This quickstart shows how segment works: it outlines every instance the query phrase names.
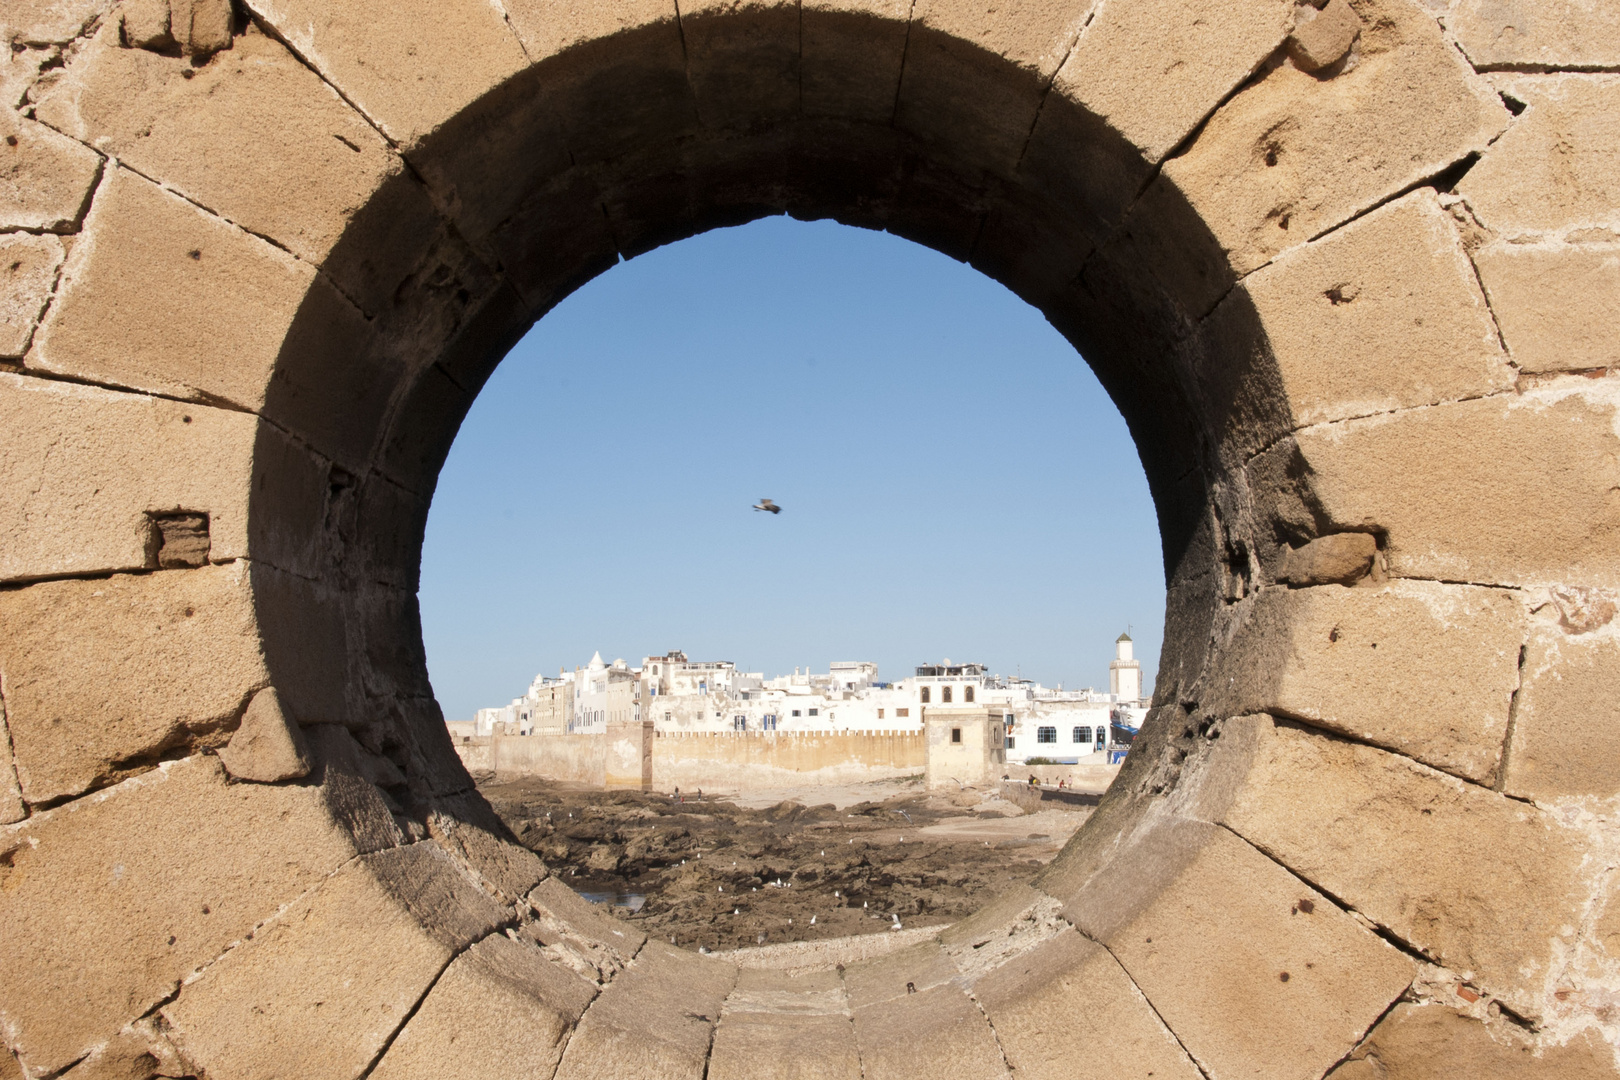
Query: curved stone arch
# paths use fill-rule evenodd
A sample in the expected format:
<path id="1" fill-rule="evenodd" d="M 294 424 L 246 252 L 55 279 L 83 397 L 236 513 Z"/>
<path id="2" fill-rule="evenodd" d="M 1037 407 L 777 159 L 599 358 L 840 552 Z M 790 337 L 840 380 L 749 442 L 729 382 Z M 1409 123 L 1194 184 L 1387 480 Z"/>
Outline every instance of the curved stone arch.
<path id="1" fill-rule="evenodd" d="M 1613 744 L 1616 434 L 1604 316 L 1613 312 L 1620 217 L 1607 37 L 1572 14 L 1505 35 L 1488 5 L 1464 0 L 1437 16 L 1404 0 L 1334 0 L 1316 16 L 1275 0 L 1026 0 L 992 9 L 942 1 L 724 5 L 249 0 L 235 26 L 220 3 L 81 2 L 10 15 L 13 177 L 0 242 L 12 256 L 0 511 L 0 674 L 10 746 L 0 788 L 1 1075 L 410 1075 L 721 1075 L 779 1067 L 835 1075 L 1290 1076 L 1425 1075 L 1434 1054 L 1481 1071 L 1608 1075 L 1616 967 L 1608 952 Z M 1132 427 L 1159 511 L 1171 595 L 1156 709 L 1122 776 L 1089 824 L 1038 880 L 932 940 L 878 959 L 790 972 L 684 954 L 592 913 L 499 826 L 454 758 L 427 685 L 413 598 L 421 533 L 439 464 L 471 399 L 507 346 L 567 291 L 620 259 L 707 228 L 781 212 L 888 229 L 970 262 L 1039 307 L 1092 363 Z"/>

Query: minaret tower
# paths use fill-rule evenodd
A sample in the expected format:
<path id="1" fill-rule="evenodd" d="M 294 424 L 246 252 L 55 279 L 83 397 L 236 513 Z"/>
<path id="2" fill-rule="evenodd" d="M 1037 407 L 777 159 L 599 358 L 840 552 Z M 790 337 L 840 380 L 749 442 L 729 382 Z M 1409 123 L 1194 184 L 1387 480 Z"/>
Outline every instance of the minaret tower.
<path id="1" fill-rule="evenodd" d="M 1133 658 L 1133 642 L 1127 633 L 1122 633 L 1116 641 L 1116 657 L 1110 664 L 1110 692 L 1118 702 L 1134 702 L 1140 700 L 1142 693 L 1140 663 Z"/>

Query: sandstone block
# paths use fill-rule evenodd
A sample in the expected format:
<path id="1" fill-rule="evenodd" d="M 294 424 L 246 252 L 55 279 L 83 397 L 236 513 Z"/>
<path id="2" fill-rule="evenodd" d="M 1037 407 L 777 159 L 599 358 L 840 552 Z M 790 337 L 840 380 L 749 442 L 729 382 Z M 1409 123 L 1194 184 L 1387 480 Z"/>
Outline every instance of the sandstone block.
<path id="1" fill-rule="evenodd" d="M 231 48 L 234 25 L 234 16 L 230 0 L 171 0 L 171 31 L 179 38 L 186 54 L 196 57 L 206 57 L 220 50 Z"/>
<path id="2" fill-rule="evenodd" d="M 1207 1076 L 1316 1078 L 1346 1053 L 1412 980 L 1414 964 L 1313 888 L 1227 830 L 1190 821 L 1168 821 L 1141 833 L 1107 873 L 1098 876 L 1064 909 L 1082 932 L 1108 948 Z"/>
<path id="3" fill-rule="evenodd" d="M 382 1080 L 425 1077 L 476 1080 L 520 1080 L 553 1074 L 572 1028 L 596 994 L 595 986 L 545 957 L 535 945 L 495 933 L 474 945 L 449 965 L 370 1075 Z"/>
<path id="4" fill-rule="evenodd" d="M 1259 717 L 1225 722 L 1210 775 L 1243 776 L 1227 807 L 1211 814 L 1307 880 L 1319 885 L 1398 937 L 1529 1016 L 1540 1015 L 1547 973 L 1573 937 L 1586 894 L 1581 867 L 1584 839 L 1543 811 L 1374 748 L 1321 737 Z"/>
<path id="5" fill-rule="evenodd" d="M 333 817 L 323 787 L 229 785 L 216 760 L 203 755 L 171 763 L 88 798 L 35 815 L 0 838 L 7 855 L 0 863 L 0 932 L 7 942 L 7 963 L 0 966 L 0 1013 L 11 1040 L 32 1072 L 44 1073 L 63 1068 L 177 989 L 179 982 L 357 853 L 348 828 Z"/>
<path id="6" fill-rule="evenodd" d="M 846 118 L 886 124 L 892 119 L 899 85 L 911 10 L 910 0 L 810 0 L 803 4 L 804 31 L 800 51 L 802 107 L 806 115 Z"/>
<path id="7" fill-rule="evenodd" d="M 1560 234 L 1569 229 L 1593 228 L 1620 229 L 1620 178 L 1610 164 L 1620 148 L 1620 76 L 1549 75 L 1517 77 L 1500 85 L 1528 107 L 1456 187 L 1483 225 L 1505 237 Z"/>
<path id="8" fill-rule="evenodd" d="M 1332 584 L 1350 585 L 1364 577 L 1372 570 L 1377 551 L 1375 537 L 1364 533 L 1339 533 L 1314 539 L 1297 548 L 1290 548 L 1284 553 L 1277 579 L 1298 586 Z"/>
<path id="9" fill-rule="evenodd" d="M 327 723 L 360 726 L 369 718 L 357 713 L 351 703 L 351 689 L 357 706 L 363 693 L 350 682 L 351 663 L 349 621 L 352 599 L 340 590 L 319 581 L 312 581 L 258 562 L 249 563 L 255 616 L 269 683 L 277 688 L 285 707 L 304 725 Z"/>
<path id="10" fill-rule="evenodd" d="M 55 236 L 0 235 L 0 359 L 20 358 L 27 350 L 42 311 L 53 290 L 63 255 L 62 243 Z"/>
<path id="11" fill-rule="evenodd" d="M 1613 429 L 1615 407 L 1601 387 L 1568 388 L 1478 399 L 1310 428 L 1295 433 L 1301 480 L 1321 525 L 1303 532 L 1383 530 L 1386 566 L 1391 575 L 1498 584 L 1529 584 L 1575 580 L 1605 587 L 1618 579 L 1612 554 L 1620 529 L 1620 508 L 1609 494 L 1620 481 L 1620 440 Z M 1264 456 L 1285 459 L 1294 451 L 1284 443 Z"/>
<path id="12" fill-rule="evenodd" d="M 1525 636 L 1524 616 L 1517 598 L 1503 590 L 1399 580 L 1381 588 L 1265 589 L 1227 647 L 1223 667 L 1212 681 L 1210 710 L 1230 714 L 1267 711 L 1393 748 L 1442 770 L 1487 783 L 1495 777 L 1513 694 L 1519 684 L 1519 652 Z M 1384 694 L 1400 686 L 1400 707 L 1391 709 Z"/>
<path id="13" fill-rule="evenodd" d="M 740 979 L 732 998 L 745 994 L 737 1009 L 729 998 L 714 1034 L 707 1075 L 710 1080 L 860 1080 L 862 1071 L 853 1028 L 841 988 L 831 1000 L 823 999 L 806 989 L 745 993 Z"/>
<path id="14" fill-rule="evenodd" d="M 1611 1048 L 1587 1032 L 1562 1045 L 1536 1046 L 1501 1020 L 1489 1026 L 1440 1006 L 1403 1003 L 1391 1011 L 1347 1060 L 1328 1075 L 1331 1080 L 1425 1080 L 1438 1076 L 1471 1076 L 1515 1080 L 1607 1080 L 1615 1075 Z"/>
<path id="15" fill-rule="evenodd" d="M 926 941 L 877 958 L 849 965 L 844 972 L 844 982 L 851 1007 L 857 1010 L 892 999 L 924 991 L 951 981 L 957 974 L 957 969 L 947 958 L 936 941 Z"/>
<path id="16" fill-rule="evenodd" d="M 521 845 L 478 792 L 467 793 L 436 799 L 426 821 L 430 833 L 440 844 L 464 861 L 469 870 L 483 882 L 485 887 L 505 902 L 514 903 L 529 894 L 546 875 L 546 867 L 532 851 Z M 616 924 L 607 931 L 614 941 L 625 941 L 626 927 Z M 625 947 L 626 958 L 634 952 L 633 948 Z"/>
<path id="17" fill-rule="evenodd" d="M 1214 409 L 1231 411 L 1228 423 L 1242 448 L 1252 453 L 1286 433 L 1284 429 L 1486 394 L 1512 388 L 1515 374 L 1503 354 L 1491 316 L 1453 222 L 1426 189 L 1393 202 L 1316 241 L 1287 251 L 1243 281 L 1205 323 L 1214 361 L 1198 374 Z M 1264 341 L 1253 340 L 1258 324 Z"/>
<path id="18" fill-rule="evenodd" d="M 112 169 L 103 181 L 85 228 L 65 263 L 57 301 L 39 333 L 31 363 L 53 372 L 185 398 L 218 397 L 250 410 L 262 406 L 271 369 L 306 293 L 326 288 L 305 264 L 122 169 Z"/>
<path id="19" fill-rule="evenodd" d="M 128 48 L 157 51 L 174 48 L 178 45 L 173 33 L 173 19 L 168 0 L 126 0 L 120 11 L 121 45 Z"/>
<path id="20" fill-rule="evenodd" d="M 236 732 L 218 755 L 229 774 L 236 779 L 270 783 L 306 776 L 310 770 L 309 749 L 298 725 L 283 709 L 280 698 L 273 686 L 257 692 L 249 703 Z"/>
<path id="21" fill-rule="evenodd" d="M 0 593 L 0 668 L 19 781 L 29 803 L 49 803 L 154 766 L 162 753 L 224 741 L 221 731 L 235 720 L 251 693 L 266 685 L 267 675 L 244 566 L 241 562 L 192 570 L 100 579 L 47 582 Z"/>
<path id="22" fill-rule="evenodd" d="M 14 0 L 0 16 L 0 31 L 5 42 L 29 45 L 45 45 L 68 42 L 80 34 L 102 13 L 110 6 L 111 0 Z"/>
<path id="23" fill-rule="evenodd" d="M 1201 317 L 1234 282 L 1286 249 L 1313 238 L 1490 144 L 1511 118 L 1499 100 L 1444 39 L 1433 19 L 1410 4 L 1369 0 L 1357 7 L 1364 24 L 1357 64 L 1326 82 L 1291 65 L 1279 65 L 1245 88 L 1215 113 L 1186 152 L 1169 161 L 1131 217 L 1129 250 L 1145 260 L 1190 315 Z"/>
<path id="24" fill-rule="evenodd" d="M 99 34 L 42 97 L 35 111 L 43 121 L 97 148 L 251 232 L 270 238 L 317 266 L 328 260 L 347 226 L 360 219 L 369 199 L 386 185 L 396 188 L 404 164 L 371 125 L 281 44 L 250 27 L 227 55 L 199 67 L 184 57 L 118 47 L 113 35 Z M 328 267 L 351 294 L 373 311 L 383 306 L 438 221 L 421 195 L 413 205 L 397 200 L 392 210 L 411 237 L 379 238 L 364 264 L 339 264 Z"/>
<path id="25" fill-rule="evenodd" d="M 83 216 L 103 163 L 95 152 L 43 124 L 16 115 L 9 109 L 0 110 L 0 227 L 61 232 L 71 230 Z"/>
<path id="26" fill-rule="evenodd" d="M 757 0 L 741 4 L 723 0 L 690 0 L 680 5 L 680 26 L 687 49 L 688 69 L 700 119 L 708 127 L 725 129 L 796 115 L 800 102 L 799 4 L 794 0 Z"/>
<path id="27" fill-rule="evenodd" d="M 524 926 L 524 932 L 547 947 L 559 947 L 581 958 L 601 974 L 605 982 L 634 958 L 648 940 L 643 932 L 606 914 L 554 878 L 547 878 L 533 888 L 525 899 L 536 918 Z"/>
<path id="28" fill-rule="evenodd" d="M 506 917 L 436 846 L 428 842 L 355 859 L 256 930 L 253 937 L 208 968 L 162 1010 L 180 1050 L 212 1074 L 252 1077 L 355 1077 L 367 1066 L 457 953 L 492 930 Z"/>
<path id="29" fill-rule="evenodd" d="M 1475 252 L 1475 261 L 1501 332 L 1515 363 L 1525 372 L 1585 370 L 1620 366 L 1620 354 L 1610 329 L 1620 320 L 1620 245 L 1533 245 L 1494 242 Z"/>
<path id="30" fill-rule="evenodd" d="M 254 10 L 396 143 L 407 149 L 479 97 L 528 64 L 520 43 L 496 6 L 477 0 L 404 0 L 348 0 L 340 5 L 313 0 L 272 0 Z"/>
<path id="31" fill-rule="evenodd" d="M 1077 933 L 1064 933 L 1015 959 L 975 984 L 975 996 L 990 1020 L 1007 1061 L 1017 1076 L 1040 1080 L 1194 1080 L 1202 1075 L 1121 967 L 1106 950 Z"/>
<path id="32" fill-rule="evenodd" d="M 854 1024 L 862 1075 L 867 1080 L 907 1080 L 919 1076 L 949 1076 L 963 1080 L 999 1080 L 1010 1076 L 994 1033 L 977 1006 L 956 986 L 942 985 L 867 1006 L 854 1012 Z"/>
<path id="33" fill-rule="evenodd" d="M 613 1080 L 630 1076 L 659 1080 L 704 1080 L 713 1027 L 738 975 L 735 967 L 680 950 L 658 941 L 651 941 L 609 985 L 582 1018 L 566 1050 L 556 1075 L 557 1080 Z"/>
<path id="34" fill-rule="evenodd" d="M 4 715 L 4 702 L 0 699 L 0 825 L 12 824 L 23 819 L 27 812 L 23 802 L 13 763 L 10 737 Z"/>
<path id="35" fill-rule="evenodd" d="M 1620 11 L 1600 0 L 1461 0 L 1451 12 L 1450 25 L 1471 61 L 1478 67 L 1611 67 L 1620 65 Z"/>
<path id="36" fill-rule="evenodd" d="M 1359 16 L 1347 0 L 1329 0 L 1320 10 L 1310 4 L 1301 4 L 1296 9 L 1296 21 L 1288 40 L 1289 53 L 1297 66 L 1306 72 L 1316 72 L 1344 60 L 1362 29 Z"/>
<path id="37" fill-rule="evenodd" d="M 1523 664 L 1524 680 L 1515 704 L 1513 735 L 1508 749 L 1504 791 L 1540 802 L 1583 796 L 1610 797 L 1620 792 L 1620 777 L 1614 766 L 1620 759 L 1620 643 L 1612 632 L 1573 635 L 1550 627 L 1531 635 Z"/>

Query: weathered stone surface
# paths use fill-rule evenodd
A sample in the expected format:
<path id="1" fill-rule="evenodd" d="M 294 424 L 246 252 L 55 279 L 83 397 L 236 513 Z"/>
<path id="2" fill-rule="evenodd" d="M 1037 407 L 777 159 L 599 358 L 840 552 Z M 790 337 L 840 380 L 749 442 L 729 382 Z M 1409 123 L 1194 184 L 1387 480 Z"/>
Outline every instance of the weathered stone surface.
<path id="1" fill-rule="evenodd" d="M 822 1079 L 857 1080 L 863 1075 L 847 1000 L 839 978 L 834 972 L 812 972 L 796 978 L 776 971 L 743 969 L 739 974 L 736 988 L 727 999 L 714 1035 L 707 1076 L 711 1080 L 818 1080 Z"/>
<path id="2" fill-rule="evenodd" d="M 1494 243 L 1479 249 L 1474 258 L 1496 319 L 1513 360 L 1521 370 L 1534 373 L 1599 369 L 1620 365 L 1620 352 L 1611 329 L 1620 319 L 1620 244 L 1571 245 Z"/>
<path id="3" fill-rule="evenodd" d="M 455 955 L 503 921 L 506 913 L 477 888 L 436 845 L 425 843 L 365 856 L 348 864 L 255 931 L 253 938 L 216 961 L 162 1010 L 183 1053 L 211 1073 L 252 1078 L 357 1076 L 371 1061 Z"/>
<path id="4" fill-rule="evenodd" d="M 296 721 L 287 714 L 274 687 L 268 687 L 257 692 L 247 706 L 237 730 L 228 743 L 219 753 L 220 760 L 232 777 L 241 780 L 271 783 L 307 776 L 310 770 L 309 748 Z"/>
<path id="5" fill-rule="evenodd" d="M 42 45 L 68 42 L 81 33 L 111 6 L 112 0 L 12 0 L 0 16 L 0 36 L 7 44 Z"/>
<path id="6" fill-rule="evenodd" d="M 1620 580 L 1612 555 L 1620 533 L 1620 508 L 1609 493 L 1620 483 L 1620 439 L 1613 430 L 1616 407 L 1602 383 L 1460 402 L 1304 429 L 1294 436 L 1304 471 L 1301 479 L 1323 531 L 1382 530 L 1387 568 L 1392 575 L 1495 584 L 1534 584 L 1572 580 L 1607 586 Z M 1285 459 L 1294 451 L 1286 442 L 1265 455 Z M 1294 512 L 1278 507 L 1272 511 L 1286 517 Z M 1561 539 L 1556 546 L 1544 541 L 1554 534 Z M 1318 527 L 1306 521 L 1306 535 Z"/>
<path id="7" fill-rule="evenodd" d="M 852 1009 L 859 1009 L 895 998 L 924 991 L 951 981 L 958 973 L 935 941 L 928 941 L 870 960 L 849 965 L 844 972 L 846 992 Z"/>
<path id="8" fill-rule="evenodd" d="M 476 0 L 354 0 L 337 6 L 315 0 L 267 0 L 254 10 L 395 142 L 408 148 L 484 93 L 527 64 L 524 51 L 496 5 Z"/>
<path id="9" fill-rule="evenodd" d="M 911 11 L 911 0 L 804 0 L 800 68 L 802 108 L 806 115 L 840 117 L 886 124 L 892 118 L 900 85 Z"/>
<path id="10" fill-rule="evenodd" d="M 1500 1080 L 1605 1080 L 1616 1075 L 1612 1049 L 1588 1032 L 1565 1044 L 1538 1047 L 1504 1021 L 1488 1025 L 1437 1005 L 1400 1004 L 1389 1013 L 1345 1062 L 1328 1074 L 1331 1080 L 1425 1080 L 1440 1076 L 1489 1077 Z"/>
<path id="11" fill-rule="evenodd" d="M 1229 714 L 1264 711 L 1286 716 L 1397 750 L 1451 773 L 1488 783 L 1496 774 L 1513 694 L 1519 684 L 1519 653 L 1525 637 L 1524 616 L 1517 598 L 1503 590 L 1398 580 L 1380 588 L 1323 587 L 1264 590 L 1238 630 L 1211 688 L 1210 709 Z M 1400 707 L 1391 709 L 1382 695 L 1399 686 Z"/>
<path id="12" fill-rule="evenodd" d="M 1441 774 L 1398 755 L 1273 724 L 1268 717 L 1249 717 L 1224 722 L 1212 774 L 1244 777 L 1228 806 L 1212 815 L 1309 881 L 1319 885 L 1401 939 L 1528 1015 L 1539 1015 L 1548 971 L 1574 934 L 1585 899 L 1580 835 L 1533 806 Z M 1221 765 L 1221 754 L 1237 759 Z"/>
<path id="13" fill-rule="evenodd" d="M 1620 10 L 1602 0 L 1460 0 L 1451 13 L 1450 26 L 1472 62 L 1478 67 L 1611 67 L 1620 65 Z"/>
<path id="14" fill-rule="evenodd" d="M 1361 29 L 1360 18 L 1347 0 L 1329 0 L 1319 11 L 1314 4 L 1301 4 L 1296 7 L 1296 21 L 1288 40 L 1289 53 L 1297 66 L 1306 72 L 1316 72 L 1339 62 L 1347 56 Z"/>
<path id="15" fill-rule="evenodd" d="M 148 1016 L 129 1024 L 62 1075 L 65 1080 L 156 1080 L 160 1077 L 183 1076 L 191 1070 L 162 1033 L 152 1017 Z"/>
<path id="16" fill-rule="evenodd" d="M 652 940 L 606 989 L 582 1018 L 557 1071 L 557 1080 L 615 1080 L 630 1076 L 659 1080 L 704 1080 L 713 1027 L 738 977 L 735 967 Z"/>
<path id="17" fill-rule="evenodd" d="M 8 963 L 0 966 L 0 1017 L 30 1070 L 45 1072 L 61 1069 L 176 990 L 181 980 L 357 853 L 348 829 L 334 820 L 320 787 L 228 785 L 217 762 L 205 756 L 174 762 L 84 800 L 38 814 L 0 837 L 0 932 L 7 942 Z"/>
<path id="18" fill-rule="evenodd" d="M 1064 909 L 1083 933 L 1106 946 L 1207 1075 L 1316 1078 L 1346 1053 L 1412 979 L 1413 964 L 1314 889 L 1225 829 L 1190 821 L 1172 821 L 1144 833 Z"/>
<path id="19" fill-rule="evenodd" d="M 687 0 L 679 5 L 682 37 L 686 46 L 687 68 L 700 119 L 708 127 L 725 128 L 797 114 L 799 104 L 799 63 L 800 16 L 798 0 L 756 0 L 740 4 L 725 0 Z"/>
<path id="20" fill-rule="evenodd" d="M 1578 796 L 1613 797 L 1620 789 L 1620 669 L 1620 642 L 1612 631 L 1575 635 L 1549 627 L 1531 636 L 1523 664 L 1523 685 L 1515 702 L 1513 736 L 1507 751 L 1505 792 L 1543 802 Z"/>
<path id="21" fill-rule="evenodd" d="M 567 1035 L 596 994 L 596 987 L 568 969 L 547 959 L 535 945 L 496 933 L 480 941 L 450 964 L 370 1075 L 381 1080 L 432 1076 L 446 1080 L 520 1080 L 551 1076 L 563 1052 Z"/>
<path id="22" fill-rule="evenodd" d="M 303 259 L 320 265 L 372 195 L 402 173 L 403 163 L 371 125 L 280 43 L 251 28 L 226 55 L 200 67 L 183 57 L 119 47 L 115 35 L 100 34 L 43 97 L 35 111 L 40 118 L 256 234 L 269 237 Z M 330 267 L 354 296 L 373 310 L 386 302 L 437 222 L 424 197 L 413 205 L 400 204 L 395 211 L 416 238 L 379 242 L 364 264 Z"/>
<path id="23" fill-rule="evenodd" d="M 47 582 L 0 593 L 0 668 L 19 781 L 29 803 L 52 802 L 152 766 L 163 753 L 192 744 L 208 745 L 239 713 L 250 695 L 268 681 L 244 563 L 198 569 L 102 579 Z"/>
<path id="24" fill-rule="evenodd" d="M 1377 551 L 1375 537 L 1364 533 L 1338 533 L 1314 539 L 1296 548 L 1291 548 L 1284 552 L 1277 580 L 1297 586 L 1336 584 L 1350 585 L 1363 578 L 1372 570 Z"/>
<path id="25" fill-rule="evenodd" d="M 0 228 L 69 231 L 82 217 L 103 164 L 100 157 L 90 149 L 40 123 L 19 116 L 9 109 L 0 110 Z"/>
<path id="26" fill-rule="evenodd" d="M 1195 1080 L 1202 1075 L 1117 962 L 1104 948 L 1076 933 L 1064 933 L 1015 959 L 975 984 L 975 996 L 989 1018 L 1006 1059 L 1017 1076 L 1042 1080 Z"/>
<path id="27" fill-rule="evenodd" d="M 6 825 L 22 820 L 27 813 L 15 773 L 10 737 L 4 714 L 4 701 L 0 698 L 0 825 Z"/>
<path id="28" fill-rule="evenodd" d="M 1240 446 L 1252 453 L 1286 433 L 1284 429 L 1480 395 L 1512 388 L 1515 374 L 1503 355 L 1491 316 L 1453 222 L 1426 189 L 1384 206 L 1319 240 L 1288 251 L 1244 280 L 1210 317 L 1207 332 L 1213 346 L 1210 367 L 1199 375 L 1214 407 L 1231 409 L 1230 427 Z M 1264 328 L 1264 342 L 1253 340 L 1255 316 Z"/>
<path id="29" fill-rule="evenodd" d="M 1610 164 L 1620 148 L 1620 76 L 1549 75 L 1516 77 L 1499 85 L 1527 106 L 1505 134 L 1456 187 L 1483 225 L 1506 237 L 1560 234 L 1572 229 L 1620 229 L 1620 178 Z"/>
<path id="30" fill-rule="evenodd" d="M 854 1011 L 855 1035 L 860 1057 L 861 1075 L 867 1080 L 907 1080 L 919 1076 L 949 1076 L 963 1080 L 999 1080 L 1010 1076 L 994 1033 L 977 1006 L 956 986 L 942 985 L 870 1005 Z"/>
<path id="31" fill-rule="evenodd" d="M 42 311 L 51 294 L 63 256 L 62 242 L 55 237 L 19 234 L 0 237 L 0 359 L 20 358 L 27 350 Z"/>
<path id="32" fill-rule="evenodd" d="M 593 970 L 602 981 L 609 980 L 636 956 L 648 940 L 643 932 L 606 914 L 554 878 L 547 878 L 530 891 L 525 901 L 536 917 L 522 927 L 523 932 L 564 958 L 571 958 L 579 968 Z"/>
<path id="33" fill-rule="evenodd" d="M 520 844 L 479 793 L 468 792 L 436 800 L 426 820 L 430 833 L 440 844 L 462 859 L 470 870 L 484 882 L 486 887 L 506 902 L 515 902 L 529 894 L 546 875 L 546 867 L 537 855 Z M 615 922 L 607 932 L 618 942 L 625 941 L 626 928 Z M 626 958 L 634 953 L 634 947 L 625 946 Z M 554 890 L 544 895 L 555 896 Z"/>

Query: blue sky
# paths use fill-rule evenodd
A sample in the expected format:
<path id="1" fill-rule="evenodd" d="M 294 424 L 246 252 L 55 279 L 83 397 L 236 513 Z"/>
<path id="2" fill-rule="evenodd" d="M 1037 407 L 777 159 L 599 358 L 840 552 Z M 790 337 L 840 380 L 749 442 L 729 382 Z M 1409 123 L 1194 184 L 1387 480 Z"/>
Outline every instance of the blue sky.
<path id="1" fill-rule="evenodd" d="M 449 719 L 519 696 L 537 672 L 584 664 L 596 649 L 610 662 L 680 648 L 696 659 L 727 659 L 770 676 L 835 660 L 873 660 L 890 680 L 931 659 L 972 660 L 1053 685 L 1105 687 L 1114 638 L 1129 625 L 1151 687 L 1163 629 L 1164 589 L 1157 527 L 1143 472 L 1122 419 L 1080 356 L 1029 306 L 967 265 L 893 236 L 838 225 L 774 218 L 702 235 L 620 264 L 580 289 L 539 322 L 503 361 L 471 409 L 441 474 L 426 532 L 420 596 L 430 676 Z M 785 508 L 776 517 L 749 509 L 762 496 Z"/>

